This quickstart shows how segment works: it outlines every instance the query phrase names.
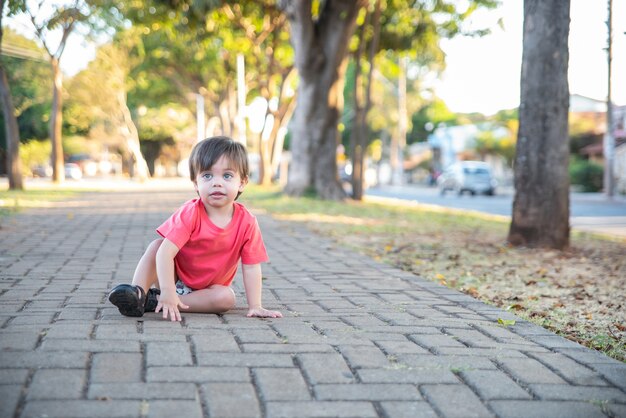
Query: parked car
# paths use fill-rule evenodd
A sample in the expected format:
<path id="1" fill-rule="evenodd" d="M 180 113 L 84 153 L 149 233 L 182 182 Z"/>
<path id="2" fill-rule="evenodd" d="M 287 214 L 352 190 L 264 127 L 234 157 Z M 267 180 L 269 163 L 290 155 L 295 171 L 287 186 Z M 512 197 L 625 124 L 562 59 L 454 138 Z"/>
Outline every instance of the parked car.
<path id="1" fill-rule="evenodd" d="M 473 195 L 478 194 L 494 195 L 497 184 L 497 182 L 493 176 L 491 168 L 487 163 L 479 161 L 462 161 L 449 166 L 437 179 L 437 183 L 441 194 L 443 195 L 448 191 L 452 191 L 461 196 L 464 192 L 468 192 Z"/>
<path id="2" fill-rule="evenodd" d="M 66 163 L 64 166 L 65 177 L 69 179 L 80 180 L 83 176 L 82 170 L 81 169 L 79 165 L 74 163 Z"/>

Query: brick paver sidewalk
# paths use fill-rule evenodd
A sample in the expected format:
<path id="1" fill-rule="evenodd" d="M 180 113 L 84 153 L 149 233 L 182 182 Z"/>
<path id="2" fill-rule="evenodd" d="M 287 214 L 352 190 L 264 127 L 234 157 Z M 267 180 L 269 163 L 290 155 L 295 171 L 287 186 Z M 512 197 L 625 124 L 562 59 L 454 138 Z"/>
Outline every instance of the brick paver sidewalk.
<path id="1" fill-rule="evenodd" d="M 224 316 L 185 314 L 183 323 L 170 323 L 151 313 L 140 319 L 122 317 L 106 299 L 107 291 L 117 283 L 128 282 L 147 243 L 156 237 L 153 229 L 187 198 L 193 197 L 191 186 L 188 190 L 88 193 L 44 209 L 30 209 L 0 222 L 0 417 L 412 417 L 626 417 L 626 366 L 519 319 L 513 327 L 498 326 L 497 319 L 514 319 L 512 315 L 457 292 L 355 254 L 307 232 L 303 227 L 258 215 L 272 262 L 264 266 L 264 305 L 284 311 L 284 319 L 247 319 L 241 280 L 237 278 L 238 308 Z"/>

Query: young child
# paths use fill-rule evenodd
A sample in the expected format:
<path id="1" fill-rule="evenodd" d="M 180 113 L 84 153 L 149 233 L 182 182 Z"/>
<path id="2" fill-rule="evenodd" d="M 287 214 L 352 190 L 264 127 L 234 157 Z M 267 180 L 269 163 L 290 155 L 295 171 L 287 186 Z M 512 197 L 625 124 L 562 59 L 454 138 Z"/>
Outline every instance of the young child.
<path id="1" fill-rule="evenodd" d="M 141 317 L 146 312 L 162 312 L 162 318 L 181 321 L 181 312 L 220 313 L 226 312 L 235 306 L 235 295 L 230 286 L 236 272 L 238 261 L 242 261 L 243 278 L 248 306 L 247 317 L 282 317 L 281 312 L 264 309 L 261 303 L 262 276 L 260 263 L 269 261 L 256 218 L 241 204 L 235 201 L 243 191 L 249 176 L 247 153 L 244 146 L 226 137 L 212 137 L 199 142 L 192 151 L 189 162 L 190 176 L 199 197 L 185 203 L 156 230 L 162 238 L 151 242 L 138 264 L 131 284 L 121 284 L 112 289 L 108 298 L 124 316 Z"/>

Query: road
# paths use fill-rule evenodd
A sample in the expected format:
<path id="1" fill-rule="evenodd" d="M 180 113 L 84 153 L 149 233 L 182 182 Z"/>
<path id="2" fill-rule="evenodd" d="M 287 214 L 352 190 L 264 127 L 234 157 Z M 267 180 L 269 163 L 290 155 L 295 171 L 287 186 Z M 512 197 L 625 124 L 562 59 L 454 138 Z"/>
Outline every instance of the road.
<path id="1" fill-rule="evenodd" d="M 367 190 L 366 195 L 385 198 L 393 198 L 440 206 L 465 210 L 471 210 L 494 215 L 511 216 L 513 194 L 513 190 L 504 190 L 493 196 L 473 196 L 466 194 L 461 196 L 451 193 L 441 196 L 436 187 L 412 186 L 381 186 Z M 610 201 L 601 193 L 570 193 L 570 225 L 578 230 L 598 233 L 626 239 L 626 196 L 616 196 Z"/>

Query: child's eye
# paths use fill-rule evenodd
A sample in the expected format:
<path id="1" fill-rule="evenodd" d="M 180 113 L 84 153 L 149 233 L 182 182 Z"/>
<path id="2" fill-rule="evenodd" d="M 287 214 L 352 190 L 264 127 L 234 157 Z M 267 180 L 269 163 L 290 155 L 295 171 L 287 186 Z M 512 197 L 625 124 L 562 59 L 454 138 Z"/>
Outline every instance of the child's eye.
<path id="1" fill-rule="evenodd" d="M 212 174 L 210 173 L 206 173 L 202 174 L 201 178 L 206 179 L 208 180 L 212 178 Z"/>
<path id="2" fill-rule="evenodd" d="M 233 174 L 229 173 L 225 173 L 224 176 L 225 179 L 231 179 L 235 176 Z"/>

